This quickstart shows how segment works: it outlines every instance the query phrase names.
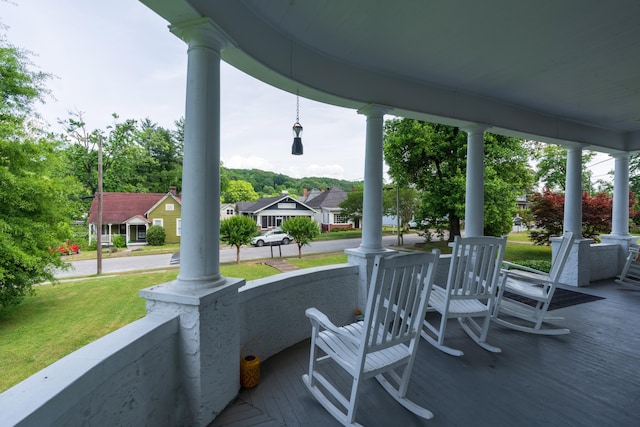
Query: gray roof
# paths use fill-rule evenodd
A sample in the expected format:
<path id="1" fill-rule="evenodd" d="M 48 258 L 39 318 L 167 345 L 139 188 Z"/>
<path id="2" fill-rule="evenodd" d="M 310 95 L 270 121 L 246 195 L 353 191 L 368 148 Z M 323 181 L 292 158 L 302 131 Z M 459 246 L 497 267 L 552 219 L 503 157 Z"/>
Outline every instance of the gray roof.
<path id="1" fill-rule="evenodd" d="M 308 201 L 308 205 L 313 208 L 338 208 L 340 203 L 347 198 L 347 192 L 337 187 L 334 187 L 321 193 L 317 196 Z"/>
<path id="2" fill-rule="evenodd" d="M 253 202 L 240 202 L 236 203 L 236 208 L 239 213 L 247 213 L 254 214 L 278 203 L 283 201 L 287 201 L 301 204 L 303 206 L 312 210 L 313 210 L 310 206 L 300 201 L 295 199 L 290 196 L 286 195 L 287 196 L 280 196 L 265 198 L 260 199 Z"/>

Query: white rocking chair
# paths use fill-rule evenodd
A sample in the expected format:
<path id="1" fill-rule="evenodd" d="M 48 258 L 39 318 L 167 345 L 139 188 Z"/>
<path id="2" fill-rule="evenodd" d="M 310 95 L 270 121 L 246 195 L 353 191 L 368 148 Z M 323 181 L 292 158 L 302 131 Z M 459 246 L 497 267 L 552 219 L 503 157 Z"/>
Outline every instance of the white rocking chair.
<path id="1" fill-rule="evenodd" d="M 312 327 L 309 373 L 302 376 L 304 382 L 312 394 L 329 413 L 345 426 L 358 426 L 355 420 L 360 389 L 364 379 L 375 377 L 387 392 L 408 410 L 425 419 L 430 419 L 434 414 L 406 398 L 406 394 L 419 341 L 420 328 L 425 315 L 427 302 L 432 285 L 439 256 L 439 250 L 432 253 L 399 254 L 386 257 L 376 256 L 363 320 L 340 327 L 336 326 L 321 312 L 314 308 L 307 309 L 306 314 L 310 319 Z M 320 364 L 332 360 L 352 377 L 350 394 L 344 395 L 318 369 Z M 401 368 L 401 373 L 396 372 L 396 368 Z"/>
<path id="2" fill-rule="evenodd" d="M 501 352 L 500 348 L 490 345 L 486 341 L 497 290 L 498 282 L 501 278 L 500 269 L 506 245 L 506 238 L 490 237 L 469 237 L 465 238 L 455 237 L 446 289 L 434 284 L 429 301 L 429 310 L 440 313 L 440 326 L 433 325 L 426 318 L 421 334 L 424 339 L 443 352 L 456 356 L 463 356 L 463 351 L 444 345 L 448 320 L 452 318 L 457 318 L 464 331 L 481 347 L 492 352 Z M 480 323 L 474 318 L 481 318 Z"/>
<path id="3" fill-rule="evenodd" d="M 620 284 L 633 289 L 640 290 L 640 245 L 636 244 L 630 244 L 629 253 L 622 271 L 616 282 Z"/>
<path id="4" fill-rule="evenodd" d="M 572 246 L 574 238 L 572 232 L 566 232 L 563 236 L 559 249 L 548 274 L 535 269 L 511 263 L 505 262 L 503 272 L 508 276 L 504 284 L 499 290 L 498 297 L 498 302 L 494 311 L 493 321 L 502 326 L 524 332 L 547 335 L 559 335 L 571 333 L 569 329 L 563 328 L 545 327 L 544 322 L 552 320 L 563 320 L 563 317 L 553 317 L 548 315 L 547 311 L 554 294 Z M 516 297 L 524 297 L 531 300 L 531 304 L 518 301 Z M 520 320 L 517 324 L 506 316 Z"/>

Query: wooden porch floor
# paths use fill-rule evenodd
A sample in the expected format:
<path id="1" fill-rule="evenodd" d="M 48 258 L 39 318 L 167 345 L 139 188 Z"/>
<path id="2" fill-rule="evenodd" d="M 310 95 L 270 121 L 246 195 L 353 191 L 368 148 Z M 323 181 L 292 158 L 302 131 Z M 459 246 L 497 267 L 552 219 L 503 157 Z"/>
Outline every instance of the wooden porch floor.
<path id="1" fill-rule="evenodd" d="M 620 427 L 640 425 L 640 291 L 630 290 L 610 281 L 602 281 L 577 291 L 605 297 L 601 300 L 559 309 L 551 313 L 566 317 L 560 324 L 571 329 L 571 334 L 557 337 L 538 336 L 512 331 L 492 324 L 488 342 L 503 348 L 499 355 L 486 352 L 466 337 L 457 324 L 451 324 L 448 344 L 463 349 L 465 355 L 458 358 L 440 352 L 424 341 L 421 342 L 409 389 L 409 397 L 434 413 L 433 420 L 422 420 L 404 409 L 386 394 L 375 380 L 365 383 L 357 419 L 364 426 L 431 426 L 613 426 Z M 327 427 L 339 425 L 312 397 L 302 383 L 301 376 L 308 368 L 309 341 L 303 341 L 267 360 L 262 366 L 261 383 L 253 389 L 243 389 L 235 402 L 212 423 L 210 427 L 287 426 Z M 338 368 L 334 375 L 342 375 Z"/>

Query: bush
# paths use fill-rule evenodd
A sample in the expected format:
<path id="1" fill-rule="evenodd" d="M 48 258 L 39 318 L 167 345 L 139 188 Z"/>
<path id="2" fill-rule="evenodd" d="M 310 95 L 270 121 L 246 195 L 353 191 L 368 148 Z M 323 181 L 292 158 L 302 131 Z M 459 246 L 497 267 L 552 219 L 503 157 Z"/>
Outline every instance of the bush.
<path id="1" fill-rule="evenodd" d="M 165 229 L 161 226 L 152 226 L 147 230 L 146 237 L 147 243 L 152 246 L 162 246 L 165 244 L 166 236 Z"/>
<path id="2" fill-rule="evenodd" d="M 113 235 L 112 238 L 112 242 L 115 247 L 120 248 L 126 248 L 126 241 L 125 236 L 121 235 Z"/>
<path id="3" fill-rule="evenodd" d="M 541 271 L 545 272 L 549 272 L 551 269 L 551 260 L 540 260 L 530 259 L 528 260 L 520 260 L 514 261 L 514 263 Z"/>

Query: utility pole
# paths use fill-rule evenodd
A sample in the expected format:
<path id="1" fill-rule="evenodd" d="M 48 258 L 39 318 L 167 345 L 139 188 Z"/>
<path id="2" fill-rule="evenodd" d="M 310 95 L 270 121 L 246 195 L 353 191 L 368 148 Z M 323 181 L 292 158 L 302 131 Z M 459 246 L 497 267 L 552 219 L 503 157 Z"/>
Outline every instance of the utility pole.
<path id="1" fill-rule="evenodd" d="M 96 235 L 97 233 L 97 275 L 102 275 L 102 211 L 103 207 L 102 204 L 103 200 L 102 195 L 103 195 L 102 182 L 102 136 L 99 134 L 98 147 L 98 178 L 97 195 L 98 201 L 97 230 Z"/>
<path id="2" fill-rule="evenodd" d="M 396 182 L 396 207 L 397 229 L 397 246 L 401 246 L 403 242 L 403 238 L 402 238 L 400 229 L 401 225 L 401 222 L 399 206 L 400 205 L 399 200 L 399 185 L 397 181 Z"/>

